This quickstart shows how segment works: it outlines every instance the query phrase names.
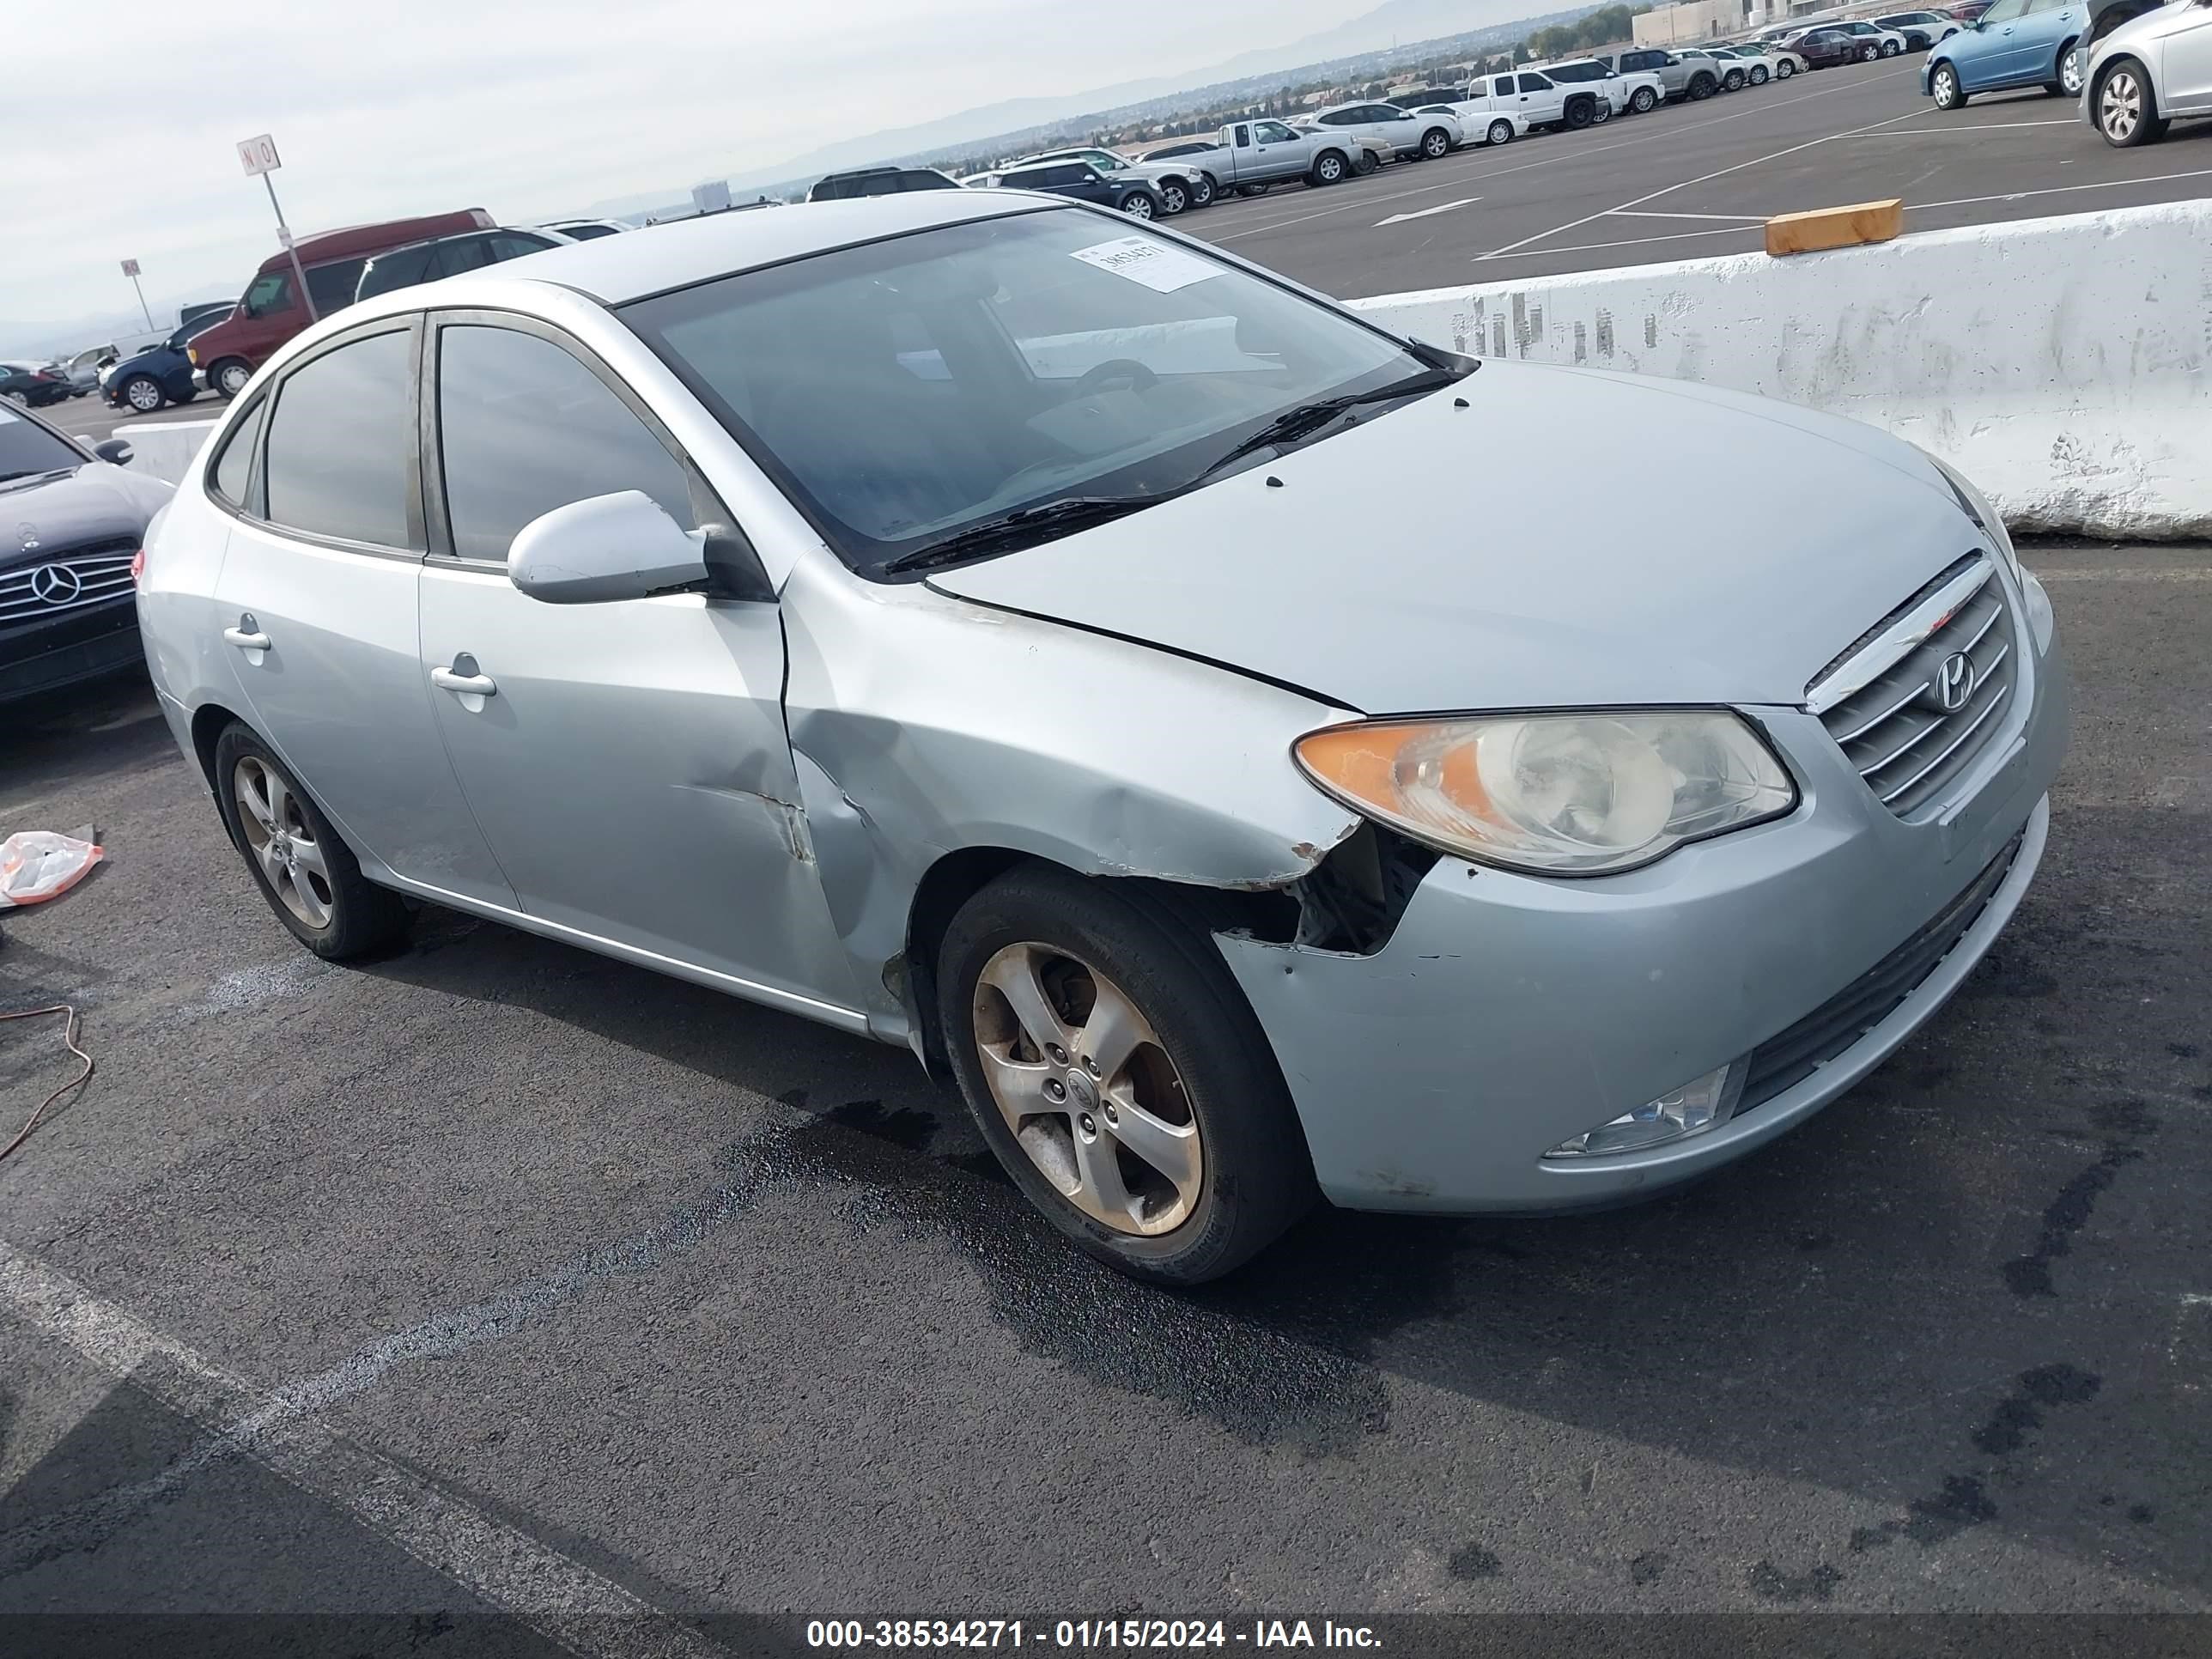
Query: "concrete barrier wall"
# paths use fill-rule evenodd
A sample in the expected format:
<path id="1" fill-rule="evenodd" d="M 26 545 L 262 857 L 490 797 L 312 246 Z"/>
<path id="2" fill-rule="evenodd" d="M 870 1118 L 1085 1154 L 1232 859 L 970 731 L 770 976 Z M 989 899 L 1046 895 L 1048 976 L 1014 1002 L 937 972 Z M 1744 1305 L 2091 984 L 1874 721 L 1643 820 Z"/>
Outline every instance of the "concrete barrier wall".
<path id="1" fill-rule="evenodd" d="M 134 423 L 114 428 L 111 434 L 130 443 L 133 447 L 132 470 L 173 484 L 179 483 L 191 463 L 219 422 L 210 419 L 167 422 L 155 422 Z"/>
<path id="2" fill-rule="evenodd" d="M 1354 303 L 1395 331 L 1473 354 L 1673 376 L 1775 398 L 1868 422 L 1925 447 L 1974 479 L 2014 528 L 2124 538 L 2212 536 L 2212 202 L 2197 201 L 1916 234 L 1881 245 L 1778 259 L 1752 254 L 1382 296 Z M 1740 458 L 1715 456 L 1716 477 Z"/>

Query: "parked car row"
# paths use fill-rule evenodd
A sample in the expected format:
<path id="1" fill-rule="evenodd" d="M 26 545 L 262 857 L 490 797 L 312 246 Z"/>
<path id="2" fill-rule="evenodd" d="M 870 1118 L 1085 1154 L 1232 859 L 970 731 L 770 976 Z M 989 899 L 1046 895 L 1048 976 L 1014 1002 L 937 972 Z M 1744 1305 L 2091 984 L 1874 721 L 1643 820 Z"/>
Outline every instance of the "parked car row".
<path id="1" fill-rule="evenodd" d="M 2212 115 L 2212 0 L 1995 0 L 1985 11 L 1936 46 L 1923 68 L 1922 89 L 1942 111 L 1957 111 L 1979 94 L 2040 87 L 2051 94 L 2076 100 L 2080 118 L 2116 148 L 2132 147 L 2158 139 L 2174 118 Z"/>

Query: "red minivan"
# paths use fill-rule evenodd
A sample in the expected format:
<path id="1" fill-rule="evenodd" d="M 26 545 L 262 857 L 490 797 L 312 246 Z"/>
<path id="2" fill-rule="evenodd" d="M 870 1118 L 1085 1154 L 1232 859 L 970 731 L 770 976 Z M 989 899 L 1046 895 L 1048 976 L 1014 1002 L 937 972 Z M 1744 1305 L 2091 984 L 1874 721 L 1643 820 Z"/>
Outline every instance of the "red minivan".
<path id="1" fill-rule="evenodd" d="M 277 349 L 309 325 L 309 317 L 297 294 L 291 255 L 281 251 L 264 262 L 228 318 L 195 337 L 186 349 L 206 386 L 227 397 L 235 397 L 256 369 Z M 428 238 L 495 227 L 495 222 L 484 210 L 478 208 L 326 231 L 297 240 L 295 248 L 319 318 L 351 304 L 365 264 L 378 254 Z"/>

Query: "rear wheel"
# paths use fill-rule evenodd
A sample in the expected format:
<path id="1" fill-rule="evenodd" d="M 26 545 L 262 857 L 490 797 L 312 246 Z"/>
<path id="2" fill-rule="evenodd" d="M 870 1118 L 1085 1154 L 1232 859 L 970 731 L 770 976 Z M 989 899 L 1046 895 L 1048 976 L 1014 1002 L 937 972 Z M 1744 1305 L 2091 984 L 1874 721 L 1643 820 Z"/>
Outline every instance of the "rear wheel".
<path id="1" fill-rule="evenodd" d="M 159 382 L 149 375 L 139 374 L 131 377 L 120 389 L 121 398 L 134 410 L 140 413 L 149 413 L 159 410 L 166 399 Z"/>
<path id="2" fill-rule="evenodd" d="M 1488 129 L 1486 136 L 1488 143 L 1493 146 L 1501 145 L 1510 143 L 1514 136 L 1512 125 L 1508 120 L 1499 119 L 1492 123 Z"/>
<path id="3" fill-rule="evenodd" d="M 1592 125 L 1603 125 L 1612 118 L 1613 112 L 1608 99 L 1601 97 L 1594 101 L 1592 111 Z"/>
<path id="4" fill-rule="evenodd" d="M 1768 70 L 1763 64 L 1753 66 L 1749 72 L 1749 83 L 1754 86 L 1765 85 L 1770 77 Z"/>
<path id="5" fill-rule="evenodd" d="M 398 895 L 371 884 L 362 876 L 357 861 L 319 809 L 259 738 L 242 724 L 233 723 L 220 736 L 214 752 L 219 803 L 225 824 L 269 904 L 286 927 L 316 955 L 336 962 L 389 951 L 405 937 L 409 915 Z"/>
<path id="6" fill-rule="evenodd" d="M 2081 55 L 2075 50 L 2075 42 L 2069 40 L 2060 47 L 2057 60 L 2057 77 L 2047 88 L 2052 94 L 2073 98 L 2079 97 L 2082 85 L 2082 72 Z"/>
<path id="7" fill-rule="evenodd" d="M 952 918 L 939 952 L 938 1013 L 954 1071 L 981 1133 L 1024 1194 L 1068 1239 L 1122 1271 L 1161 1282 L 1193 1285 L 1231 1271 L 1274 1239 L 1310 1206 L 1315 1194 L 1302 1135 L 1277 1063 L 1256 1019 L 1204 936 L 1146 895 L 1034 866 L 1010 872 L 979 892 Z"/>
<path id="8" fill-rule="evenodd" d="M 1120 204 L 1121 210 L 1131 217 L 1144 221 L 1154 219 L 1157 211 L 1153 198 L 1148 192 L 1133 191 Z"/>
<path id="9" fill-rule="evenodd" d="M 1631 107 L 1637 114 L 1649 113 L 1658 103 L 1658 94 L 1649 86 L 1638 88 L 1631 98 Z"/>
<path id="10" fill-rule="evenodd" d="M 1195 209 L 1203 209 L 1212 204 L 1216 194 L 1216 188 L 1211 177 L 1200 173 L 1189 181 L 1190 206 Z"/>
<path id="11" fill-rule="evenodd" d="M 1898 42 L 1892 40 L 1885 40 L 1880 44 L 1881 56 L 1887 58 L 1899 55 L 1903 48 Z"/>
<path id="12" fill-rule="evenodd" d="M 1254 198 L 1264 196 L 1268 191 L 1270 185 L 1265 183 L 1253 183 L 1243 185 L 1237 187 L 1238 194 L 1243 198 Z"/>
<path id="13" fill-rule="evenodd" d="M 1424 134 L 1420 146 L 1421 155 L 1429 159 L 1441 158 L 1453 148 L 1450 134 L 1442 128 L 1432 128 Z"/>
<path id="14" fill-rule="evenodd" d="M 1967 102 L 1967 95 L 1963 89 L 1955 67 L 1948 61 L 1936 65 L 1931 75 L 1929 93 L 1938 110 L 1949 111 L 1961 107 Z"/>

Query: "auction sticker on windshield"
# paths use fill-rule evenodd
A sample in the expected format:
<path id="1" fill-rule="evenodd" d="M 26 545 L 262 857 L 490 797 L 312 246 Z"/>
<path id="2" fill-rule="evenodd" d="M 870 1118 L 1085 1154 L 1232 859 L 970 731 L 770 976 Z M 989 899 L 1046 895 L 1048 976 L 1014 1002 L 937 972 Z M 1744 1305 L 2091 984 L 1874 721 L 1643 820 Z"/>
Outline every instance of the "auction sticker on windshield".
<path id="1" fill-rule="evenodd" d="M 1195 255 L 1141 236 L 1127 236 L 1073 251 L 1073 257 L 1162 293 L 1171 292 L 1219 274 L 1223 268 Z"/>

